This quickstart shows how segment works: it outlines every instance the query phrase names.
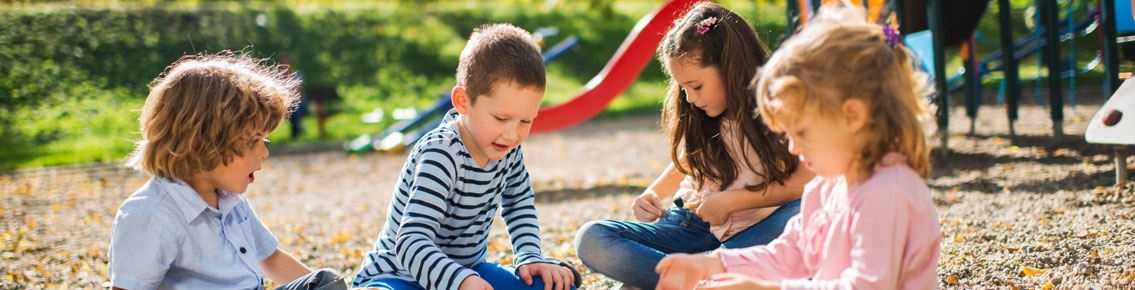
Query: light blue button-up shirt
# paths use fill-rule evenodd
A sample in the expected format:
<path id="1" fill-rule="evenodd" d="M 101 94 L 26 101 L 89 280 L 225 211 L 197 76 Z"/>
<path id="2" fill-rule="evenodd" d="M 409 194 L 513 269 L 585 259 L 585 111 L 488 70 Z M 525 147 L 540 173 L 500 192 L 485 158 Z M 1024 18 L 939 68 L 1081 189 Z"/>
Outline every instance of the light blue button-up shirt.
<path id="1" fill-rule="evenodd" d="M 154 177 L 128 198 L 119 208 L 112 227 L 108 271 L 112 286 L 129 290 L 146 289 L 262 289 L 264 276 L 258 263 L 271 255 L 278 246 L 278 241 L 257 216 L 243 195 L 223 192 L 218 196 L 218 208 L 212 208 L 184 181 Z"/>

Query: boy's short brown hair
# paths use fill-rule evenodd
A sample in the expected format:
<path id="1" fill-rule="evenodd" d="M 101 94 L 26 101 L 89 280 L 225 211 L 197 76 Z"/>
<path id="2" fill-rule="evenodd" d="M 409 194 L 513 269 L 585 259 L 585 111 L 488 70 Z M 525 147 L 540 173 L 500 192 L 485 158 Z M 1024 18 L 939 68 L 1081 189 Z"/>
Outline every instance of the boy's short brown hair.
<path id="1" fill-rule="evenodd" d="M 263 65 L 264 60 L 227 51 L 212 55 L 187 55 L 168 67 L 165 72 L 154 80 L 139 119 L 141 136 L 126 165 L 160 177 L 187 180 L 197 173 L 214 169 L 221 163 L 227 164 L 235 157 L 242 156 L 254 141 L 254 134 L 272 132 L 295 106 L 299 96 L 297 90 L 300 81 L 280 67 Z"/>
<path id="2" fill-rule="evenodd" d="M 521 87 L 536 87 L 543 91 L 546 81 L 544 64 L 540 49 L 534 38 L 527 31 L 509 24 L 491 24 L 479 27 L 474 30 L 461 54 L 456 76 L 457 86 L 463 86 L 472 103 L 478 96 L 490 94 L 494 86 L 502 81 L 512 81 Z"/>

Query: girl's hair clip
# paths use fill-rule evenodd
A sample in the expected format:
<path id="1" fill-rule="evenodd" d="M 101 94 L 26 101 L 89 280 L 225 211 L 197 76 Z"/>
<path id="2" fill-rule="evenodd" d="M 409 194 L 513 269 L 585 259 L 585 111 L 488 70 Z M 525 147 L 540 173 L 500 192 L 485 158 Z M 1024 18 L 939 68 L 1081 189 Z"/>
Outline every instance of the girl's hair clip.
<path id="1" fill-rule="evenodd" d="M 715 27 L 716 21 L 718 20 L 717 17 L 710 17 L 705 19 L 699 24 L 698 24 L 696 28 L 698 33 L 701 35 L 703 35 L 714 27 Z"/>
<path id="2" fill-rule="evenodd" d="M 902 37 L 900 33 L 893 27 L 886 24 L 882 29 L 885 35 L 886 39 L 886 44 L 893 49 L 897 47 L 898 44 L 902 42 Z"/>

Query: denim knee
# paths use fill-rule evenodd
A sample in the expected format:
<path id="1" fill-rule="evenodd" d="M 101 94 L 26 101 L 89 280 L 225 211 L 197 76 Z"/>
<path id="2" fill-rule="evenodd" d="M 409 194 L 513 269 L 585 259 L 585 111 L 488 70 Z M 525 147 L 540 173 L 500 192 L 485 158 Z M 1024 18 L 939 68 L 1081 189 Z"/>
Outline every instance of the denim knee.
<path id="1" fill-rule="evenodd" d="M 611 256 L 606 253 L 606 246 L 612 239 L 618 237 L 611 225 L 609 220 L 594 220 L 584 224 L 577 232 L 574 243 L 576 254 L 583 264 L 593 269 L 597 265 L 604 265 L 608 264 L 605 260 Z"/>

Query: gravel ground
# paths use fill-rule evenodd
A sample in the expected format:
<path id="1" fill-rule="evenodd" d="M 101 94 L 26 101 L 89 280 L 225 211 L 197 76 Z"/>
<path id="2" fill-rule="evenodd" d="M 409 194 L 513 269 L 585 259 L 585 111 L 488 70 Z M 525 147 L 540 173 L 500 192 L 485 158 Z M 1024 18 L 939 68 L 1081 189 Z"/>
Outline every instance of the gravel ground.
<path id="1" fill-rule="evenodd" d="M 1054 140 L 1045 108 L 1025 103 L 1016 127 L 1017 137 L 1011 139 L 1000 106 L 982 106 L 975 135 L 968 135 L 969 123 L 960 107 L 951 117 L 949 158 L 935 161 L 934 173 L 928 181 L 937 204 L 943 232 L 939 274 L 941 288 L 1078 289 L 1135 289 L 1135 186 L 1115 187 L 1110 147 L 1086 144 L 1082 138 L 1087 122 L 1102 101 L 1083 100 L 1095 104 L 1066 109 L 1065 138 Z M 106 248 L 115 211 L 124 199 L 147 180 L 145 176 L 111 163 L 17 171 L 0 175 L 0 289 L 66 289 L 107 287 Z M 353 276 L 362 255 L 377 236 L 405 153 L 349 155 L 337 151 L 269 157 L 248 195 L 258 213 L 281 241 L 281 246 L 312 267 L 331 267 Z M 595 121 L 558 133 L 533 136 L 524 146 L 537 197 L 546 254 L 567 260 L 583 268 L 570 246 L 575 230 L 591 219 L 632 219 L 629 206 L 635 195 L 659 173 L 668 160 L 666 142 L 658 126 L 657 114 Z M 489 261 L 509 263 L 511 254 L 502 221 L 497 221 L 490 243 Z M 607 289 L 615 282 L 585 270 L 585 289 Z"/>

